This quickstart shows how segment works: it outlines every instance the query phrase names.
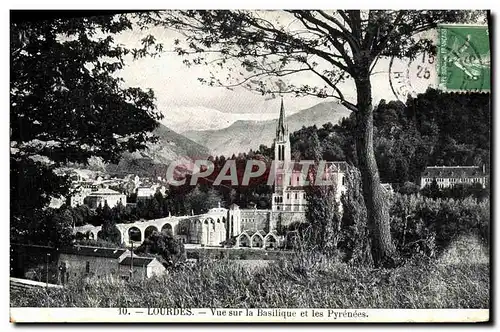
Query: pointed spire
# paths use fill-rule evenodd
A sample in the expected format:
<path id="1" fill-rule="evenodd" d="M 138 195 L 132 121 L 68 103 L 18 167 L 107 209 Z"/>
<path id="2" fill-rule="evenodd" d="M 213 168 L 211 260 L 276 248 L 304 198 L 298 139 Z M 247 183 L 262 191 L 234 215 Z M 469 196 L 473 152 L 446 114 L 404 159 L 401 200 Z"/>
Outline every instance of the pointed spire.
<path id="1" fill-rule="evenodd" d="M 281 105 L 280 114 L 278 122 L 277 131 L 277 137 L 282 137 L 285 135 L 286 128 L 284 123 L 285 115 L 284 105 L 283 98 L 281 98 Z M 281 136 L 282 134 L 283 136 Z"/>

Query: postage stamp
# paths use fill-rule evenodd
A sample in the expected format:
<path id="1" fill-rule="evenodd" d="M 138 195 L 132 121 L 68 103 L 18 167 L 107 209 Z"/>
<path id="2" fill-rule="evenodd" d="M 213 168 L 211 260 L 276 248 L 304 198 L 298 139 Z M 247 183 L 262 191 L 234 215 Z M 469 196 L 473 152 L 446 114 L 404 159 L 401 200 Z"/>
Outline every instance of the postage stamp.
<path id="1" fill-rule="evenodd" d="M 486 26 L 462 25 L 440 25 L 438 28 L 437 67 L 438 65 L 439 88 L 446 91 L 474 91 L 485 92 L 490 91 L 491 78 L 490 53 L 490 43 L 488 27 Z"/>
<path id="2" fill-rule="evenodd" d="M 175 323 L 254 322 L 301 323 L 488 322 L 490 318 L 490 140 L 490 76 L 488 29 L 479 26 L 445 25 L 429 30 L 434 23 L 456 21 L 472 15 L 426 10 L 245 10 L 166 10 L 146 12 L 12 11 L 10 26 L 10 161 L 10 182 L 10 207 L 2 209 L 10 223 L 10 321 L 15 323 L 66 322 Z M 438 46 L 437 53 L 419 53 L 415 50 L 429 50 L 415 36 Z"/>

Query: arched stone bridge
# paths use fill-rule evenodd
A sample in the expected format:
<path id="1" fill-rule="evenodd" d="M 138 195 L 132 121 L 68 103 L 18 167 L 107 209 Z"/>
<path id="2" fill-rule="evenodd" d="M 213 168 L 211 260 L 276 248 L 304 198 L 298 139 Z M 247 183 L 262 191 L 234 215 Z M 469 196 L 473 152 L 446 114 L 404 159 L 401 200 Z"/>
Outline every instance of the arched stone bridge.
<path id="1" fill-rule="evenodd" d="M 121 243 L 129 244 L 131 242 L 137 243 L 139 244 L 154 231 L 160 232 L 166 230 L 171 230 L 175 235 L 177 232 L 178 226 L 180 219 L 179 217 L 167 217 L 164 218 L 126 223 L 116 224 L 117 229 L 120 231 Z M 102 226 L 85 225 L 80 227 L 75 227 L 73 232 L 78 237 L 93 239 L 99 239 Z"/>
<path id="2" fill-rule="evenodd" d="M 226 240 L 228 235 L 226 225 L 228 210 L 224 208 L 211 208 L 207 214 L 188 216 L 173 216 L 164 218 L 126 223 L 116 224 L 117 229 L 120 231 L 120 239 L 121 243 L 139 245 L 154 231 L 161 232 L 165 230 L 170 230 L 175 235 L 182 235 L 186 242 L 218 246 L 222 242 Z M 74 228 L 73 233 L 79 238 L 98 239 L 102 230 L 102 226 L 86 225 Z"/>

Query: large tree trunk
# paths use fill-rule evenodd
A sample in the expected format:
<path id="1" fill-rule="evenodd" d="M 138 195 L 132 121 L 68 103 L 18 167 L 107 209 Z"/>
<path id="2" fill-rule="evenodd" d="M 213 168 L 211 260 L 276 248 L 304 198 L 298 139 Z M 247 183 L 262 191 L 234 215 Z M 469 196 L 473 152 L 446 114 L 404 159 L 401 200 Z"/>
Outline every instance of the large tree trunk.
<path id="1" fill-rule="evenodd" d="M 394 261 L 395 248 L 392 241 L 387 202 L 387 198 L 380 184 L 379 174 L 374 152 L 373 131 L 373 113 L 371 89 L 371 85 L 368 73 L 362 78 L 355 79 L 357 91 L 357 109 L 356 120 L 357 124 L 356 141 L 356 147 L 360 172 L 362 180 L 363 195 L 367 211 L 368 223 L 371 240 L 371 253 L 375 266 L 383 266 L 392 265 Z"/>

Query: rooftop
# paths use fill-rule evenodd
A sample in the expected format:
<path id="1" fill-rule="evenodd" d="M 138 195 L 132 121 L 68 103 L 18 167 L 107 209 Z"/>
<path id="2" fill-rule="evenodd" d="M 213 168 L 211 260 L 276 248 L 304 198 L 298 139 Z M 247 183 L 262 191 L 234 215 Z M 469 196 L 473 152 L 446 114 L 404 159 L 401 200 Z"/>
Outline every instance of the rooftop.
<path id="1" fill-rule="evenodd" d="M 486 168 L 483 172 L 483 167 L 477 166 L 429 166 L 423 171 L 422 177 L 428 177 L 432 178 L 436 177 L 445 178 L 451 178 L 474 177 L 487 176 Z"/>
<path id="2" fill-rule="evenodd" d="M 150 264 L 156 258 L 152 257 L 133 257 L 133 261 L 131 258 L 132 257 L 127 256 L 118 264 L 123 265 L 128 265 L 130 266 L 132 262 L 133 267 L 134 266 L 146 266 Z"/>
<path id="3" fill-rule="evenodd" d="M 129 250 L 118 248 L 105 248 L 99 247 L 79 246 L 63 248 L 59 251 L 64 254 L 76 255 L 85 256 L 102 257 L 113 258 L 117 259 L 126 252 Z"/>
<path id="4" fill-rule="evenodd" d="M 98 189 L 100 190 L 93 192 L 88 196 L 98 196 L 115 195 L 123 195 L 119 192 L 111 189 L 105 188 L 101 189 Z"/>

